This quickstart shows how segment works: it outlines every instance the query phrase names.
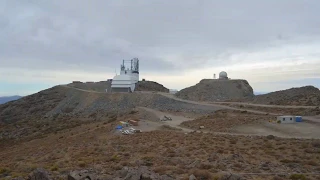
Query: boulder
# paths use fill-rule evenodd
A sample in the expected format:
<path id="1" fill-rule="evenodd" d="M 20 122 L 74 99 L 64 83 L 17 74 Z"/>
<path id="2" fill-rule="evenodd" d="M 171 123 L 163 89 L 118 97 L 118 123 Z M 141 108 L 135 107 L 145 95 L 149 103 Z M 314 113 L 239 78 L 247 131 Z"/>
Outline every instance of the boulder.
<path id="1" fill-rule="evenodd" d="M 68 180 L 95 180 L 97 179 L 95 175 L 93 173 L 89 173 L 87 170 L 83 170 L 81 171 L 71 171 L 69 175 L 68 176 Z"/>
<path id="2" fill-rule="evenodd" d="M 197 180 L 195 176 L 193 174 L 189 176 L 189 180 Z"/>
<path id="3" fill-rule="evenodd" d="M 221 172 L 220 171 L 218 180 L 243 180 L 245 179 L 241 176 L 240 175 L 228 172 Z"/>
<path id="4" fill-rule="evenodd" d="M 51 177 L 50 179 L 48 173 L 45 169 L 41 168 L 39 168 L 35 169 L 28 177 L 27 180 L 51 180 Z"/>
<path id="5" fill-rule="evenodd" d="M 149 170 L 148 167 L 144 166 L 139 166 L 141 167 L 135 168 L 124 167 L 119 171 L 118 171 L 113 179 L 116 180 L 155 180 L 172 180 L 175 179 L 171 177 L 166 175 L 162 175 L 162 176 L 154 172 Z"/>

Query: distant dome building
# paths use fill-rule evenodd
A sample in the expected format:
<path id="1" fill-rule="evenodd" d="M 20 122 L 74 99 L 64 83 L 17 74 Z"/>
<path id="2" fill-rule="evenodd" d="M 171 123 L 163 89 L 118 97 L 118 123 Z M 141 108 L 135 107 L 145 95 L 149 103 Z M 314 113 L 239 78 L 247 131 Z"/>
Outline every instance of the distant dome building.
<path id="1" fill-rule="evenodd" d="M 228 78 L 228 76 L 226 72 L 224 71 L 223 71 L 219 73 L 219 79 L 223 79 L 227 80 Z"/>

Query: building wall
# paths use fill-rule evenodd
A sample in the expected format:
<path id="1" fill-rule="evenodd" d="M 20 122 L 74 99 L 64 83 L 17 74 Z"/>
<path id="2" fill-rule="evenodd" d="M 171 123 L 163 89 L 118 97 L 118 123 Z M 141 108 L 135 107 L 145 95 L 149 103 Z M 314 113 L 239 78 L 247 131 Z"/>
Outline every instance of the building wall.
<path id="1" fill-rule="evenodd" d="M 277 121 L 281 121 L 281 123 L 295 123 L 296 119 L 295 121 L 295 116 L 278 116 L 277 119 Z"/>
<path id="2" fill-rule="evenodd" d="M 139 79 L 139 75 L 134 73 L 133 74 L 129 73 L 125 74 L 123 74 L 115 76 L 112 81 L 111 86 L 111 88 L 130 88 L 132 93 L 135 89 L 135 86 Z"/>
<path id="3" fill-rule="evenodd" d="M 111 88 L 111 91 L 114 92 L 129 92 L 132 90 L 130 88 L 126 87 L 122 88 Z"/>

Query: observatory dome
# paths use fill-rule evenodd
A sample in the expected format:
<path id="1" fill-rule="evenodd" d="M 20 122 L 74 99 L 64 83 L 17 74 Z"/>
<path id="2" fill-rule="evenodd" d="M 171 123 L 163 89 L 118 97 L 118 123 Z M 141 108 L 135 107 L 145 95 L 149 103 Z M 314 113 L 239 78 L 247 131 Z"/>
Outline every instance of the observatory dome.
<path id="1" fill-rule="evenodd" d="M 228 79 L 227 73 L 224 71 L 223 71 L 219 73 L 219 79 Z"/>

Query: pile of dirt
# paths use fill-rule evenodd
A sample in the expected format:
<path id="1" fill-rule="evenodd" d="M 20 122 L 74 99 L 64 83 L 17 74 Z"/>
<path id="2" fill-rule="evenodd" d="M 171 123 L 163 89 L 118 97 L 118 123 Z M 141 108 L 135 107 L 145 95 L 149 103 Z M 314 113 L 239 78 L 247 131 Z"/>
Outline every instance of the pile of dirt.
<path id="1" fill-rule="evenodd" d="M 237 99 L 241 98 L 252 97 L 254 96 L 252 87 L 249 84 L 246 80 L 226 80 L 208 79 L 204 79 L 199 82 L 199 83 L 195 85 L 181 90 L 177 93 L 176 94 L 177 97 L 184 99 L 196 101 L 223 101 L 233 99 Z"/>
<path id="2" fill-rule="evenodd" d="M 136 85 L 135 91 L 149 91 L 164 92 L 168 93 L 169 91 L 169 89 L 163 86 L 163 85 L 153 81 L 139 81 Z"/>
<path id="3" fill-rule="evenodd" d="M 263 104 L 278 105 L 290 105 L 311 106 L 319 106 L 320 104 L 320 90 L 317 88 L 313 86 L 305 86 L 303 87 L 286 89 L 286 90 L 277 91 L 262 95 L 255 96 L 252 100 L 253 103 Z"/>

